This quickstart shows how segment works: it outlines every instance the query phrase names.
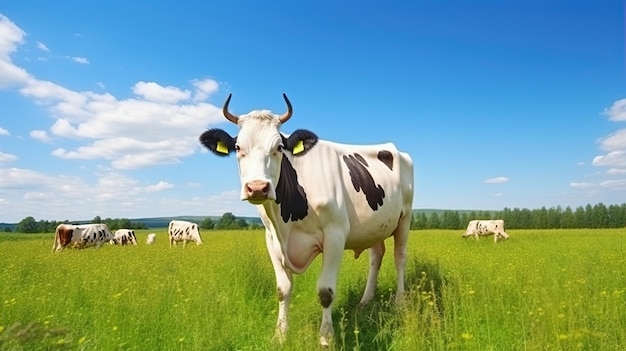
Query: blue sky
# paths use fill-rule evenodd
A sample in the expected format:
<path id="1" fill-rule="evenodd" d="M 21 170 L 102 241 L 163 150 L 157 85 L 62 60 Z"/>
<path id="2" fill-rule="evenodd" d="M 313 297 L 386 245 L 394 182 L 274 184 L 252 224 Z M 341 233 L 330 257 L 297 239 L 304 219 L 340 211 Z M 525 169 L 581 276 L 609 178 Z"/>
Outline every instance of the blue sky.
<path id="1" fill-rule="evenodd" d="M 392 1 L 203 1 L 95 1 L 5 1 L 0 9 L 0 222 L 17 222 L 27 216 L 48 220 L 191 215 L 256 215 L 255 207 L 239 200 L 239 181 L 235 158 L 218 158 L 202 149 L 197 137 L 207 128 L 220 127 L 235 135 L 237 130 L 219 113 L 226 96 L 232 92 L 231 111 L 241 115 L 255 109 L 269 109 L 280 115 L 285 109 L 281 94 L 286 92 L 294 106 L 294 117 L 282 128 L 287 133 L 300 128 L 312 130 L 321 138 L 339 142 L 365 144 L 393 141 L 415 161 L 415 208 L 500 210 L 504 208 L 576 207 L 602 202 L 607 205 L 626 203 L 626 75 L 623 1 L 517 1 Z"/>

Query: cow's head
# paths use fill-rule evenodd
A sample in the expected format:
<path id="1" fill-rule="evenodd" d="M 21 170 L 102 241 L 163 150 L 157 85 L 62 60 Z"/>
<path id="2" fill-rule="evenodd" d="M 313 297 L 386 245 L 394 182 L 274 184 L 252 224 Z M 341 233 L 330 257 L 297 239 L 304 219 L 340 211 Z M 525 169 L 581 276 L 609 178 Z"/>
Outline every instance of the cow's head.
<path id="1" fill-rule="evenodd" d="M 235 151 L 238 162 L 240 178 L 242 186 L 241 193 L 241 199 L 256 204 L 261 204 L 269 200 L 277 200 L 276 189 L 282 172 L 288 172 L 290 166 L 289 157 L 303 155 L 317 143 L 317 136 L 312 132 L 305 130 L 297 130 L 287 137 L 280 133 L 280 126 L 288 121 L 291 117 L 293 112 L 291 103 L 285 94 L 282 94 L 287 105 L 287 111 L 281 116 L 277 116 L 266 110 L 256 110 L 240 117 L 233 114 L 228 111 L 231 94 L 227 98 L 223 107 L 223 113 L 226 119 L 239 126 L 240 130 L 236 137 L 232 137 L 222 129 L 212 129 L 205 132 L 200 136 L 200 142 L 216 155 L 226 156 Z"/>

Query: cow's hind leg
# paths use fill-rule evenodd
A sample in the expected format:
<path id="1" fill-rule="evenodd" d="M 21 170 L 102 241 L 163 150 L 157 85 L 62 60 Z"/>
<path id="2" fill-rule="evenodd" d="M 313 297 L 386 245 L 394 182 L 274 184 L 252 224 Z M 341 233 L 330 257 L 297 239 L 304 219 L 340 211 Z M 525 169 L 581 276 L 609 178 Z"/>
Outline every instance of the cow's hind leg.
<path id="1" fill-rule="evenodd" d="M 380 268 L 385 251 L 385 245 L 383 240 L 369 249 L 369 256 L 370 266 L 366 285 L 365 290 L 359 305 L 361 307 L 365 305 L 371 301 L 374 297 Z"/>
<path id="2" fill-rule="evenodd" d="M 394 240 L 394 258 L 397 277 L 396 302 L 402 301 L 404 297 L 405 287 L 405 274 L 407 255 L 407 245 L 410 227 L 411 217 L 410 212 L 409 212 L 399 219 L 398 226 L 393 232 Z"/>

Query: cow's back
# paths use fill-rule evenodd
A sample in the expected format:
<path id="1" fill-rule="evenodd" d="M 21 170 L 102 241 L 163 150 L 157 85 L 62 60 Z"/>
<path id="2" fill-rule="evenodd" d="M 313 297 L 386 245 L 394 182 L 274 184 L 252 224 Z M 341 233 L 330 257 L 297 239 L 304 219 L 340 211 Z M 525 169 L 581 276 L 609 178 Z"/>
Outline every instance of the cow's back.
<path id="1" fill-rule="evenodd" d="M 413 199 L 413 162 L 409 155 L 398 151 L 394 144 L 390 143 L 375 145 L 349 145 L 320 140 L 306 155 L 293 158 L 293 165 L 311 207 L 307 216 L 300 222 L 294 222 L 295 227 L 301 226 L 304 230 L 309 231 L 313 228 L 323 228 L 331 221 L 336 221 L 338 225 L 347 226 L 349 233 L 346 243 L 346 249 L 366 248 L 390 235 L 395 229 L 401 216 L 411 211 Z"/>

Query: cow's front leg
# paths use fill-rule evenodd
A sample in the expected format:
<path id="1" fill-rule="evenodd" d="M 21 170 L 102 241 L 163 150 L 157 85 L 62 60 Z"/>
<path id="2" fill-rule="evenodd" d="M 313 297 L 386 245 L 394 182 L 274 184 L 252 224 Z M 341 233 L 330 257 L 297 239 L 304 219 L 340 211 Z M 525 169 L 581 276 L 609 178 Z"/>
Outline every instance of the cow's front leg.
<path id="1" fill-rule="evenodd" d="M 266 236 L 266 243 L 273 267 L 275 272 L 277 295 L 279 305 L 277 322 L 276 325 L 275 337 L 281 344 L 285 341 L 288 329 L 288 313 L 293 286 L 292 275 L 290 271 L 286 270 L 282 263 L 282 253 L 279 247 L 274 247 L 274 241 L 271 234 L 267 231 Z"/>
<path id="2" fill-rule="evenodd" d="M 333 339 L 334 333 L 332 318 L 332 304 L 335 297 L 337 279 L 343 254 L 344 243 L 335 241 L 337 237 L 341 237 L 341 235 L 326 234 L 323 249 L 322 270 L 317 283 L 317 290 L 322 310 L 322 319 L 320 329 L 320 344 L 323 346 L 329 346 Z"/>

